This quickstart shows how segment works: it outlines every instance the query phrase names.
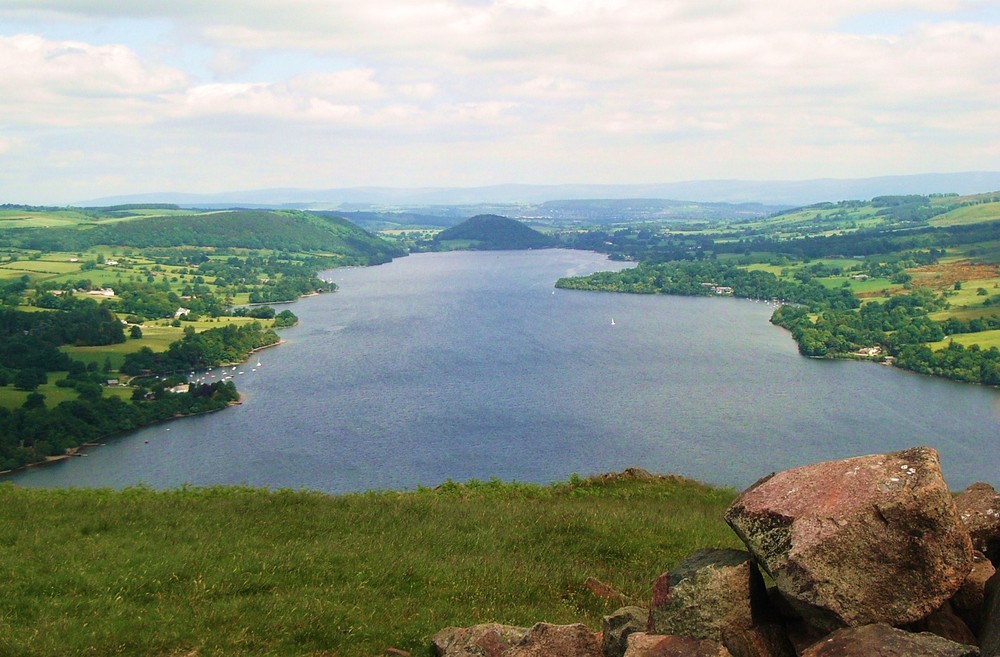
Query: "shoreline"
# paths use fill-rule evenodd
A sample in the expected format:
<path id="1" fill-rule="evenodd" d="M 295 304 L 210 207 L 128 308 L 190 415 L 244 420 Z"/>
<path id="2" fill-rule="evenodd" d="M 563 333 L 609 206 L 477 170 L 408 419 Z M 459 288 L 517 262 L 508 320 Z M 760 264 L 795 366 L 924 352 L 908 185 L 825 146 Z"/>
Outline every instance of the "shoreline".
<path id="1" fill-rule="evenodd" d="M 92 448 L 107 446 L 109 442 L 88 442 L 66 450 L 64 454 L 48 456 L 43 460 L 25 464 L 17 468 L 0 471 L 0 483 L 4 476 L 21 472 L 34 468 L 42 467 L 79 457 L 87 457 L 86 451 Z M 141 430 L 170 422 L 179 419 L 202 416 L 223 411 L 231 407 L 241 405 L 245 400 L 245 396 L 239 392 L 239 399 L 228 403 L 221 408 L 185 414 L 179 414 L 129 430 L 98 437 L 97 440 L 108 441 L 123 437 Z"/>
<path id="2" fill-rule="evenodd" d="M 0 471 L 0 482 L 7 475 L 15 474 L 33 468 L 43 467 L 75 458 L 87 456 L 86 451 L 91 448 L 106 446 L 107 442 L 88 442 L 66 450 L 64 454 L 48 456 L 42 460 L 25 464 L 16 468 Z M 126 436 L 137 431 L 180 419 L 220 412 L 243 404 L 248 397 L 237 389 L 238 399 L 230 402 L 220 408 L 195 413 L 179 414 L 132 429 L 97 437 L 96 440 L 105 441 Z M 220 364 L 214 367 L 236 366 L 250 361 L 249 355 L 284 344 L 288 341 L 279 338 L 279 341 L 253 349 L 248 352 L 247 358 L 240 362 Z M 139 377 L 132 377 L 130 381 Z"/>

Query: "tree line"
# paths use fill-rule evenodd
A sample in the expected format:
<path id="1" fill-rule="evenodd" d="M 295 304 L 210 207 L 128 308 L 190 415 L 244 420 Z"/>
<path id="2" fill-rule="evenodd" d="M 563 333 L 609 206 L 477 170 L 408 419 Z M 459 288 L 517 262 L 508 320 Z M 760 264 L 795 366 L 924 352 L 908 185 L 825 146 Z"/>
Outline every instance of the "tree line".
<path id="1" fill-rule="evenodd" d="M 61 455 L 74 448 L 112 435 L 133 430 L 174 417 L 222 409 L 239 398 L 232 382 L 218 382 L 209 385 L 197 386 L 185 393 L 163 395 L 148 399 L 125 401 L 118 397 L 101 395 L 101 386 L 91 388 L 92 392 L 75 400 L 64 401 L 51 408 L 46 406 L 44 396 L 38 393 L 29 394 L 24 404 L 13 410 L 0 407 L 0 470 L 7 470 L 42 461 L 47 457 Z"/>

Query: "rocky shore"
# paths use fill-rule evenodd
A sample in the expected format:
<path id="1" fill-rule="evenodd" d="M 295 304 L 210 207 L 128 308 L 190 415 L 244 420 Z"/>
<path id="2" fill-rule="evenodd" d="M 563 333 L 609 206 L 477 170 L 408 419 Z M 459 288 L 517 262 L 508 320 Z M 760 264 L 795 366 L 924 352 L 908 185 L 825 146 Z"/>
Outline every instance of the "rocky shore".
<path id="1" fill-rule="evenodd" d="M 696 551 L 653 583 L 648 605 L 624 607 L 604 618 L 602 630 L 596 633 L 583 624 L 553 625 L 541 621 L 529 629 L 493 624 L 440 630 L 431 640 L 437 655 L 449 657 L 1000 657 L 1000 578 L 994 565 L 1000 563 L 1000 494 L 989 484 L 975 484 L 957 496 L 951 494 L 941 473 L 937 451 L 919 447 L 899 452 L 858 457 L 804 466 L 767 476 L 743 492 L 726 511 L 726 520 L 746 546 L 746 551 L 708 548 Z"/>

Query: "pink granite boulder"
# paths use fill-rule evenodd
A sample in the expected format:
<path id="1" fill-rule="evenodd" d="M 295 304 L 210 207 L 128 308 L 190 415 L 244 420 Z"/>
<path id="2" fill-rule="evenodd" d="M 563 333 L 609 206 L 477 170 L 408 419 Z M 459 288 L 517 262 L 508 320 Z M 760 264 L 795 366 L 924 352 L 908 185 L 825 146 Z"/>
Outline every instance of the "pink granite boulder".
<path id="1" fill-rule="evenodd" d="M 501 657 L 513 645 L 519 642 L 527 634 L 527 629 L 493 623 L 489 623 L 468 627 L 448 627 L 436 633 L 432 638 L 432 646 L 438 657 Z"/>
<path id="2" fill-rule="evenodd" d="M 628 635 L 628 645 L 624 657 L 732 657 L 728 650 L 720 644 L 715 642 L 686 636 L 670 635 L 659 635 L 640 632 Z"/>
<path id="3" fill-rule="evenodd" d="M 914 634 L 883 624 L 876 624 L 859 627 L 845 628 L 837 631 L 805 650 L 800 657 L 980 657 L 979 649 L 973 646 L 956 643 L 929 633 Z"/>
<path id="4" fill-rule="evenodd" d="M 683 635 L 718 642 L 722 641 L 722 629 L 747 630 L 753 626 L 761 609 L 767 606 L 767 593 L 762 577 L 747 552 L 733 549 L 706 548 L 694 551 L 668 573 L 661 576 L 654 584 L 654 592 L 646 631 L 660 635 Z"/>
<path id="5" fill-rule="evenodd" d="M 600 638 L 583 624 L 559 625 L 544 623 L 536 623 L 517 644 L 504 653 L 504 657 L 602 657 Z"/>
<path id="6" fill-rule="evenodd" d="M 831 629 L 880 623 L 895 625 L 918 621 L 942 605 L 961 587 L 972 567 L 972 544 L 943 478 L 937 452 L 929 448 L 915 448 L 896 453 L 858 457 L 809 465 L 781 472 L 761 480 L 742 493 L 726 512 L 726 519 L 788 600 L 811 624 Z"/>
<path id="7" fill-rule="evenodd" d="M 969 531 L 974 548 L 984 553 L 996 566 L 1000 560 L 1000 494 L 989 484 L 980 482 L 972 484 L 955 498 L 956 507 L 963 522 Z"/>

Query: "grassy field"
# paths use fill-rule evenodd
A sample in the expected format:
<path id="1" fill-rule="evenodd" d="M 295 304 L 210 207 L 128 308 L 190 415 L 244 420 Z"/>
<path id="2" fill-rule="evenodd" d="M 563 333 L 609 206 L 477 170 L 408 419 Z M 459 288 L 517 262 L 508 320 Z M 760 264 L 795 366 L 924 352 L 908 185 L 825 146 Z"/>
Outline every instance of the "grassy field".
<path id="1" fill-rule="evenodd" d="M 339 496 L 239 488 L 185 489 L 171 491 L 37 490 L 0 486 L 0 566 L 4 595 L 0 597 L 0 654 L 12 657 L 98 655 L 189 657 L 261 655 L 319 657 L 381 655 L 390 647 L 430 656 L 429 637 L 443 627 L 494 621 L 524 626 L 543 620 L 556 623 L 583 622 L 598 630 L 601 616 L 623 604 L 595 597 L 583 583 L 592 576 L 622 592 L 629 603 L 647 604 L 653 579 L 698 547 L 739 545 L 720 517 L 735 493 L 675 478 L 617 480 L 581 480 L 545 487 L 494 482 L 444 485 L 438 489 Z"/>
<path id="2" fill-rule="evenodd" d="M 959 208 L 933 218 L 930 223 L 936 226 L 948 226 L 973 224 L 1000 219 L 1000 203 L 992 202 L 968 206 Z"/>
<path id="3" fill-rule="evenodd" d="M 17 209 L 0 209 L 0 229 L 22 228 L 57 227 L 75 226 L 90 220 L 82 211 L 72 209 L 58 210 L 51 210 L 42 212 L 36 211 L 28 211 Z"/>
<path id="4" fill-rule="evenodd" d="M 996 307 L 981 307 L 961 308 L 951 308 L 947 310 L 940 311 L 928 314 L 930 318 L 935 321 L 944 321 L 952 317 L 966 321 L 974 319 L 1000 315 L 1000 308 Z"/>
<path id="5" fill-rule="evenodd" d="M 52 407 L 64 401 L 77 399 L 78 393 L 73 389 L 56 386 L 55 381 L 66 377 L 66 372 L 48 372 L 49 383 L 41 385 L 33 392 L 44 394 L 47 407 Z M 30 391 L 17 390 L 12 384 L 5 386 L 0 386 L 0 407 L 13 410 L 23 405 Z M 132 388 L 122 387 L 120 388 L 105 388 L 104 394 L 108 396 L 117 396 L 125 400 L 131 399 Z M 114 374 L 108 378 L 115 378 Z"/>
<path id="6" fill-rule="evenodd" d="M 32 274 L 33 273 L 59 275 L 80 271 L 80 263 L 66 260 L 47 258 L 41 258 L 32 260 L 20 260 L 0 265 L 0 269 Z"/>
<path id="7" fill-rule="evenodd" d="M 967 347 L 974 344 L 978 345 L 983 349 L 988 349 L 991 347 L 996 347 L 1000 350 L 1000 330 L 990 330 L 973 333 L 963 334 L 957 334 L 939 342 L 927 343 L 930 348 L 936 350 L 944 348 L 952 341 Z"/>
<path id="8" fill-rule="evenodd" d="M 35 208 L 31 210 L 17 209 L 0 209 L 0 230 L 22 228 L 59 227 L 70 227 L 84 224 L 111 223 L 130 220 L 142 217 L 187 215 L 207 213 L 188 210 L 172 209 L 135 209 L 125 212 L 108 214 L 102 211 L 89 211 L 84 208 L 67 208 L 45 209 Z"/>
<path id="9" fill-rule="evenodd" d="M 885 291 L 900 290 L 902 286 L 892 283 L 889 279 L 883 278 L 872 278 L 861 280 L 856 280 L 848 276 L 838 276 L 834 277 L 823 277 L 815 279 L 825 287 L 832 289 L 843 287 L 846 281 L 851 291 L 855 294 L 871 295 L 881 293 Z"/>
<path id="10" fill-rule="evenodd" d="M 105 359 L 110 359 L 113 370 L 117 370 L 124 361 L 125 354 L 136 352 L 145 346 L 157 352 L 165 351 L 171 343 L 181 339 L 185 328 L 190 326 L 199 332 L 213 328 L 220 328 L 229 323 L 240 325 L 256 321 L 267 327 L 274 323 L 269 320 L 262 320 L 246 317 L 226 317 L 208 318 L 197 321 L 185 321 L 178 327 L 171 326 L 171 320 L 166 319 L 147 322 L 141 326 L 142 338 L 136 339 L 128 338 L 125 342 L 103 346 L 64 346 L 60 348 L 72 358 L 88 364 L 94 362 L 100 367 L 105 363 Z"/>

